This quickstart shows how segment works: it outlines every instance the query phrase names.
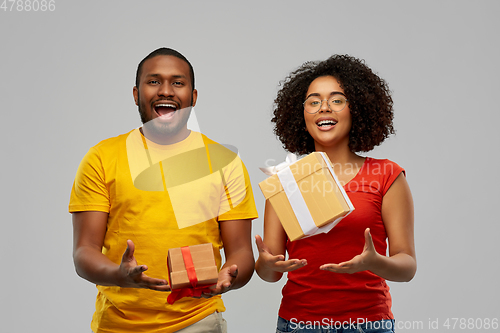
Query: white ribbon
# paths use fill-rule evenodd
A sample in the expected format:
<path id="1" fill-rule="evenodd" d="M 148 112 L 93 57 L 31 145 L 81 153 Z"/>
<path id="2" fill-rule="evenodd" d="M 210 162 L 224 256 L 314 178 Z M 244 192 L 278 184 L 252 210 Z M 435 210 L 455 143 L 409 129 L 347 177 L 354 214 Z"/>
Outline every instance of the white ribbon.
<path id="1" fill-rule="evenodd" d="M 291 205 L 293 211 L 297 219 L 302 230 L 305 235 L 311 235 L 315 233 L 318 229 L 314 222 L 303 196 L 299 189 L 299 187 L 289 167 L 286 168 L 278 172 L 277 175 L 280 181 L 283 186 L 284 191 Z"/>
<path id="2" fill-rule="evenodd" d="M 319 229 L 315 224 L 297 183 L 289 167 L 298 160 L 296 154 L 288 153 L 284 162 L 274 166 L 260 168 L 261 171 L 270 176 L 277 175 L 283 187 L 285 193 L 291 205 L 293 211 L 304 234 L 307 235 L 312 235 Z"/>
<path id="3" fill-rule="evenodd" d="M 275 166 L 264 167 L 260 167 L 259 169 L 269 176 L 276 174 L 280 171 L 284 169 L 297 161 L 297 157 L 295 154 L 289 153 L 288 153 L 286 157 L 285 161 Z"/>
<path id="4" fill-rule="evenodd" d="M 348 215 L 354 210 L 354 207 L 344 188 L 338 179 L 336 175 L 328 161 L 324 152 L 320 152 L 332 176 L 343 196 L 346 201 L 347 205 L 348 205 L 350 210 L 347 214 L 340 218 L 341 219 L 345 218 Z"/>
<path id="5" fill-rule="evenodd" d="M 315 224 L 297 183 L 290 169 L 290 165 L 297 161 L 296 155 L 288 153 L 285 161 L 277 165 L 259 169 L 269 176 L 276 174 L 277 175 L 283 187 L 285 193 L 291 205 L 293 211 L 303 232 L 306 237 L 319 233 L 327 233 L 339 222 L 353 211 L 354 207 L 341 184 L 336 176 L 325 155 L 322 151 L 321 155 L 325 161 L 328 168 L 333 178 L 344 197 L 350 209 L 350 211 L 344 216 L 340 217 L 333 222 L 319 228 Z"/>
<path id="6" fill-rule="evenodd" d="M 301 239 L 309 237 L 315 234 L 323 233 L 327 233 L 337 225 L 340 221 L 346 217 L 355 209 L 351 201 L 337 177 L 328 161 L 324 152 L 319 152 L 325 161 L 328 168 L 334 180 L 337 184 L 350 210 L 347 214 L 338 218 L 334 221 L 328 224 L 318 228 L 316 231 L 310 234 L 307 234 Z"/>

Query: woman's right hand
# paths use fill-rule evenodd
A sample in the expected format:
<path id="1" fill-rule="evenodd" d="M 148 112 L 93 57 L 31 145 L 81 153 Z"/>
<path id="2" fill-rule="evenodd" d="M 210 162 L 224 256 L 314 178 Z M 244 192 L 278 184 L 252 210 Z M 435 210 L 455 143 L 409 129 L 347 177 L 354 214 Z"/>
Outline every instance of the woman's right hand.
<path id="1" fill-rule="evenodd" d="M 255 235 L 256 243 L 259 253 L 259 259 L 258 257 L 259 266 L 264 269 L 267 270 L 281 273 L 293 271 L 297 269 L 301 268 L 307 265 L 307 260 L 303 259 L 293 259 L 285 260 L 285 256 L 280 254 L 278 255 L 274 255 L 268 246 L 262 240 L 261 236 Z"/>

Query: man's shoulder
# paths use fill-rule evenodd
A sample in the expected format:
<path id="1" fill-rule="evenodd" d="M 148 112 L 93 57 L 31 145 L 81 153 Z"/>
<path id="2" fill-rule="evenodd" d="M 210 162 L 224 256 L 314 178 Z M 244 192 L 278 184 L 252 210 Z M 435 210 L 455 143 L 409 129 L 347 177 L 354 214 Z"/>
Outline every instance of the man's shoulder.
<path id="1" fill-rule="evenodd" d="M 136 129 L 135 129 L 126 133 L 105 139 L 101 141 L 91 148 L 94 148 L 98 150 L 104 150 L 113 149 L 117 147 L 119 145 L 126 143 L 126 141 L 129 136 L 132 132 L 136 131 Z"/>

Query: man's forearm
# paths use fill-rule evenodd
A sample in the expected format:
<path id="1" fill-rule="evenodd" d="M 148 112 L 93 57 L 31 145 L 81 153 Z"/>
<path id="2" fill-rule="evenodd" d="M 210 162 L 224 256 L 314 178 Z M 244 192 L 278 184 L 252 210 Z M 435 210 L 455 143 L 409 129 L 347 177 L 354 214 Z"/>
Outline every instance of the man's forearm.
<path id="1" fill-rule="evenodd" d="M 242 287 L 248 283 L 252 276 L 255 268 L 255 263 L 252 250 L 241 249 L 231 254 L 231 256 L 227 258 L 223 268 L 228 268 L 233 265 L 237 265 L 238 269 L 238 274 L 230 289 L 237 289 Z"/>
<path id="2" fill-rule="evenodd" d="M 76 271 L 79 276 L 89 281 L 98 285 L 109 286 L 118 286 L 119 284 L 118 272 L 119 266 L 108 259 L 108 258 L 95 248 L 82 246 L 74 251 L 73 258 Z"/>

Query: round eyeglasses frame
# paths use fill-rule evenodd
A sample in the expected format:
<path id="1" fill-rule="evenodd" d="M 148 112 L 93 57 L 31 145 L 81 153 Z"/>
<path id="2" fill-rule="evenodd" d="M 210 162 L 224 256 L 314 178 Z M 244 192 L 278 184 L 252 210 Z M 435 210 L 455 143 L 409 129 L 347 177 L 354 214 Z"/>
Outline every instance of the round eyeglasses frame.
<path id="1" fill-rule="evenodd" d="M 338 110 L 334 110 L 331 105 L 330 101 L 340 97 L 337 95 L 335 95 L 327 99 L 320 100 L 318 97 L 312 96 L 307 99 L 303 102 L 303 106 L 305 111 L 310 114 L 314 114 L 318 113 L 321 109 L 323 104 L 323 101 L 327 101 L 327 104 L 331 112 L 340 112 L 344 109 L 347 104 L 349 100 L 342 95 L 339 96 L 346 101 L 342 109 Z M 307 110 L 306 106 L 306 102 L 311 99 L 315 99 L 319 101 L 320 101 L 320 103 L 316 111 L 311 112 Z"/>

